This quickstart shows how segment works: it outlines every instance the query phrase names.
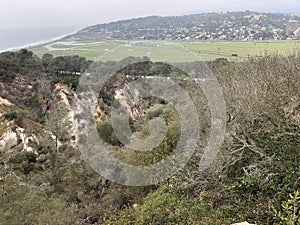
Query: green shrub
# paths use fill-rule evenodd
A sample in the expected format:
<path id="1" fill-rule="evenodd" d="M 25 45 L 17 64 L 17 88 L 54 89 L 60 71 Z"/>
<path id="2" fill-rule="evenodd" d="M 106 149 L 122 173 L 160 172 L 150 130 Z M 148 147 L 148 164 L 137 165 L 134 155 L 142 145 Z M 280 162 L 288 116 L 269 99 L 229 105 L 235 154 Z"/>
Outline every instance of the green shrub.
<path id="1" fill-rule="evenodd" d="M 0 195 L 0 224 L 9 224 L 11 225 L 28 224 L 36 225 L 41 224 L 66 225 L 74 224 L 75 220 L 76 207 L 72 204 L 68 204 L 63 198 L 56 196 L 48 196 L 35 191 L 30 188 L 26 184 L 20 185 L 19 181 L 13 176 L 7 176 L 2 190 L 6 190 L 6 195 Z"/>
<path id="2" fill-rule="evenodd" d="M 107 121 L 104 121 L 97 124 L 97 130 L 100 137 L 103 141 L 114 146 L 120 145 L 120 143 L 118 139 L 114 133 L 114 131 L 111 122 Z"/>
<path id="3" fill-rule="evenodd" d="M 163 187 L 151 193 L 144 199 L 144 203 L 134 208 L 126 208 L 115 218 L 111 218 L 106 220 L 105 224 L 130 224 L 139 225 L 158 224 L 156 225 L 165 224 L 173 225 L 188 224 L 193 224 L 197 225 L 202 224 L 208 225 L 223 224 L 229 224 L 228 216 L 223 208 L 219 208 L 213 209 L 198 198 L 190 199 L 182 194 L 184 193 L 168 191 L 168 187 Z"/>
<path id="4" fill-rule="evenodd" d="M 146 118 L 149 120 L 150 120 L 159 116 L 163 113 L 165 108 L 166 108 L 166 106 L 159 104 L 155 104 L 154 106 L 147 110 L 146 114 Z"/>
<path id="5" fill-rule="evenodd" d="M 300 224 L 300 193 L 299 191 L 295 191 L 294 194 L 290 194 L 289 197 L 289 199 L 281 204 L 281 211 L 276 211 L 275 209 L 275 214 L 278 219 L 279 219 L 280 223 L 280 224 L 291 225 L 295 225 Z"/>
<path id="6" fill-rule="evenodd" d="M 32 152 L 22 151 L 24 152 L 16 153 L 10 160 L 10 162 L 14 164 L 20 164 L 24 162 L 25 161 L 29 163 L 35 163 L 36 161 L 36 154 Z"/>
<path id="7" fill-rule="evenodd" d="M 9 112 L 7 113 L 6 113 L 3 115 L 5 119 L 10 121 L 16 119 L 17 119 L 18 116 L 16 112 Z"/>
<path id="8" fill-rule="evenodd" d="M 37 108 L 38 108 L 38 97 L 34 95 L 34 96 L 29 97 L 26 99 L 25 99 L 24 103 L 26 106 L 34 108 L 34 107 Z"/>
<path id="9" fill-rule="evenodd" d="M 246 219 L 257 223 L 270 224 L 274 224 L 274 214 L 269 205 L 273 205 L 278 208 L 282 202 L 287 200 L 287 195 L 300 186 L 300 182 L 299 178 L 300 174 L 300 151 L 299 153 L 300 139 L 296 134 L 300 132 L 300 127 L 291 124 L 283 125 L 282 123 L 282 127 L 262 132 L 252 133 L 252 140 L 255 140 L 255 144 L 262 155 L 260 155 L 249 148 L 245 148 L 244 153 L 236 163 L 230 167 L 226 174 L 227 178 L 223 181 L 227 189 L 225 189 L 223 194 L 229 200 L 230 204 L 234 205 L 234 209 L 238 215 L 242 216 Z"/>
<path id="10" fill-rule="evenodd" d="M 37 156 L 36 155 L 35 153 L 31 152 L 24 151 L 14 155 L 10 160 L 10 164 L 11 162 L 14 166 L 13 167 L 14 169 L 22 171 L 25 176 L 26 174 L 26 176 L 36 168 L 36 164 L 35 166 Z"/>

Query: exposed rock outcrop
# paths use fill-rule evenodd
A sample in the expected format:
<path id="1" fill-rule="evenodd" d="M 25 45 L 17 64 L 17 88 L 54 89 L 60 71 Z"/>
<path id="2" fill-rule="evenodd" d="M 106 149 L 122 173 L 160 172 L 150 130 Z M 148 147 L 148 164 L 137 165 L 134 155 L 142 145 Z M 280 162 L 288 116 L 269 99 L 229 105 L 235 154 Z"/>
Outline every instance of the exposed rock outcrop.
<path id="1" fill-rule="evenodd" d="M 0 138 L 0 151 L 35 151 L 35 147 L 37 142 L 37 137 L 33 134 L 26 132 L 26 129 L 19 127 L 15 125 L 9 125 Z"/>
<path id="2" fill-rule="evenodd" d="M 18 102 L 22 102 L 22 98 L 16 92 L 16 96 L 9 97 L 15 100 L 13 102 L 3 97 L 0 97 L 0 116 L 2 116 L 0 123 L 0 151 L 31 151 L 37 153 L 38 151 L 38 139 L 48 132 L 45 126 L 36 121 L 36 116 L 32 116 L 34 112 L 28 106 L 28 109 L 23 107 L 21 103 L 17 104 Z M 72 118 L 73 115 L 71 98 L 73 94 L 67 86 L 60 83 L 56 83 L 50 94 L 48 91 L 48 100 L 40 100 L 39 105 L 42 113 L 46 115 L 50 113 L 54 109 L 60 107 L 64 107 L 69 110 L 68 117 Z M 33 85 L 29 81 L 25 82 L 24 88 L 28 89 L 32 89 Z M 3 117 L 8 113 L 13 113 L 13 117 L 7 118 Z M 17 85 L 15 80 L 13 85 Z M 12 96 L 11 92 L 8 96 Z M 10 83 L 8 87 L 4 86 L 9 89 Z M 53 139 L 56 138 L 52 135 Z M 0 86 L 3 85 L 1 82 Z"/>
<path id="3" fill-rule="evenodd" d="M 5 99 L 1 97 L 0 98 L 0 106 L 13 106 L 13 103 L 12 103 L 6 99 Z"/>

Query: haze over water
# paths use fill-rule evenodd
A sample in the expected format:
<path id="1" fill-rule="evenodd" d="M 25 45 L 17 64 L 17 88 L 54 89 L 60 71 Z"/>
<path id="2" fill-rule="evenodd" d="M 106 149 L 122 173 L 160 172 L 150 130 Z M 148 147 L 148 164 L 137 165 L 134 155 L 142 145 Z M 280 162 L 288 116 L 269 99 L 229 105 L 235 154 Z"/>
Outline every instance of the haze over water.
<path id="1" fill-rule="evenodd" d="M 75 26 L 68 26 L 64 27 L 61 26 L 57 27 L 46 27 L 24 28 L 0 28 L 0 51 L 6 50 L 10 48 L 14 48 L 23 46 L 28 45 L 34 43 L 42 42 L 55 38 L 71 33 L 72 33 L 79 29 L 81 27 Z"/>

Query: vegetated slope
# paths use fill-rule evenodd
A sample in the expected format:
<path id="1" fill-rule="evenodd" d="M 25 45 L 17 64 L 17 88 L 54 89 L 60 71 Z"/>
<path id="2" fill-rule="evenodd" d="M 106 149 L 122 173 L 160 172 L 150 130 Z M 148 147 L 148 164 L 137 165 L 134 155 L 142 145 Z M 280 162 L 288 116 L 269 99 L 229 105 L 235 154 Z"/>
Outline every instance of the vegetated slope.
<path id="1" fill-rule="evenodd" d="M 300 220 L 300 150 L 300 109 L 300 92 L 299 53 L 288 57 L 283 57 L 279 55 L 267 55 L 261 58 L 243 62 L 231 63 L 221 60 L 216 61 L 210 64 L 223 88 L 227 106 L 227 131 L 224 144 L 218 157 L 207 171 L 198 171 L 199 155 L 195 154 L 190 163 L 181 171 L 159 187 L 156 191 L 152 192 L 141 202 L 125 208 L 120 212 L 110 215 L 103 224 L 229 224 L 246 220 L 253 224 L 299 224 Z"/>
<path id="2" fill-rule="evenodd" d="M 67 56 L 54 58 L 51 54 L 45 54 L 42 60 L 26 49 L 23 49 L 18 52 L 7 52 L 0 54 L 0 113 L 1 117 L 0 128 L 0 151 L 21 151 L 29 149 L 34 152 L 38 151 L 36 136 L 42 134 L 45 129 L 45 120 L 48 114 L 59 106 L 64 107 L 70 107 L 69 100 L 71 97 L 71 90 L 76 88 L 78 80 L 79 74 L 86 69 L 91 62 L 77 56 Z"/>
<path id="3" fill-rule="evenodd" d="M 263 13 L 245 11 L 243 12 L 208 13 L 180 16 L 173 16 L 165 17 L 153 16 L 142 18 L 133 19 L 92 26 L 86 28 L 67 38 L 73 40 L 105 40 L 109 39 L 132 40 L 210 40 L 276 40 L 297 39 L 300 35 L 299 29 L 300 25 L 300 19 L 299 15 L 291 14 Z"/>
<path id="4" fill-rule="evenodd" d="M 218 157 L 208 171 L 199 171 L 198 167 L 205 140 L 210 129 L 209 110 L 202 92 L 191 84 L 185 82 L 184 76 L 180 71 L 162 63 L 152 63 L 146 58 L 140 63 L 141 59 L 130 58 L 124 59 L 131 66 L 121 69 L 99 92 L 96 116 L 99 135 L 108 145 L 115 157 L 129 164 L 140 165 L 155 163 L 174 150 L 180 130 L 180 122 L 174 109 L 168 107 L 167 102 L 159 98 L 143 99 L 127 109 L 130 116 L 129 124 L 133 132 L 143 138 L 149 135 L 148 123 L 151 119 L 160 118 L 168 124 L 168 132 L 161 144 L 146 154 L 128 150 L 115 137 L 109 115 L 111 105 L 125 107 L 129 96 L 124 87 L 131 81 L 144 76 L 160 76 L 172 78 L 188 91 L 200 113 L 201 133 L 203 138 L 199 142 L 198 150 L 188 165 L 182 170 L 167 181 L 155 186 L 145 187 L 126 187 L 113 183 L 95 173 L 81 157 L 65 119 L 66 110 L 59 111 L 59 107 L 71 110 L 68 106 L 71 102 L 79 78 L 78 74 L 86 69 L 90 63 L 78 56 L 53 58 L 49 53 L 39 59 L 26 49 L 19 52 L 0 54 L 0 114 L 0 142 L 5 139 L 5 145 L 0 148 L 0 224 L 7 224 L 186 224 L 228 224 L 245 220 L 259 224 L 271 224 L 288 221 L 298 224 L 299 218 L 300 154 L 299 150 L 300 114 L 300 83 L 300 55 L 296 54 L 285 57 L 278 55 L 269 55 L 247 61 L 231 63 L 223 59 L 209 63 L 220 83 L 223 89 L 227 107 L 227 132 L 224 144 Z M 99 67 L 104 71 L 109 71 L 112 65 L 118 67 L 120 62 L 97 62 L 91 69 Z"/>

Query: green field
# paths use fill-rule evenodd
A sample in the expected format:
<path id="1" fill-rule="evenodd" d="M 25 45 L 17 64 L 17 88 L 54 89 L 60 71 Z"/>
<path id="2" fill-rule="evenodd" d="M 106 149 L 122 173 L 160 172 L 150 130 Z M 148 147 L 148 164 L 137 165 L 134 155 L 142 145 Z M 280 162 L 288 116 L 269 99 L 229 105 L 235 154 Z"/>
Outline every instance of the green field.
<path id="1" fill-rule="evenodd" d="M 155 61 L 168 61 L 172 62 L 183 61 L 194 61 L 196 58 L 204 61 L 210 61 L 219 58 L 227 58 L 230 60 L 242 60 L 251 57 L 259 56 L 268 53 L 276 52 L 281 54 L 286 55 L 299 50 L 300 46 L 300 41 L 287 40 L 289 41 L 258 41 L 236 42 L 217 41 L 207 42 L 170 41 L 108 41 L 86 42 L 57 42 L 43 46 L 35 47 L 31 48 L 32 51 L 41 57 L 45 53 L 50 53 L 56 56 L 63 55 L 79 55 L 95 61 L 100 60 L 104 61 L 115 60 L 120 60 L 126 57 L 131 56 L 141 57 L 146 56 Z"/>

